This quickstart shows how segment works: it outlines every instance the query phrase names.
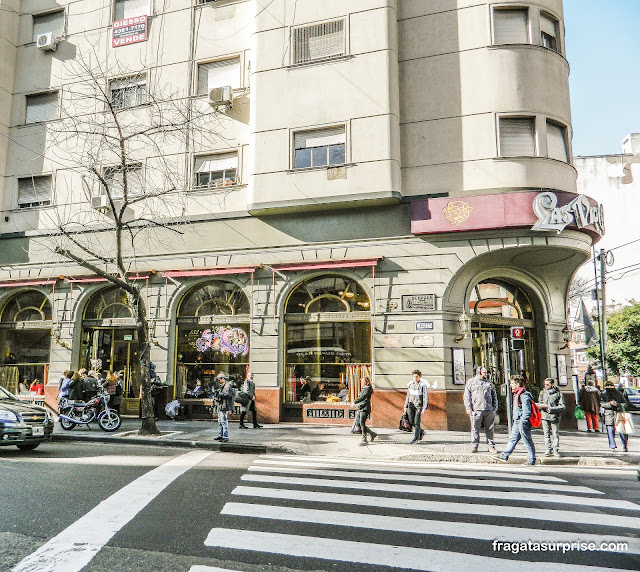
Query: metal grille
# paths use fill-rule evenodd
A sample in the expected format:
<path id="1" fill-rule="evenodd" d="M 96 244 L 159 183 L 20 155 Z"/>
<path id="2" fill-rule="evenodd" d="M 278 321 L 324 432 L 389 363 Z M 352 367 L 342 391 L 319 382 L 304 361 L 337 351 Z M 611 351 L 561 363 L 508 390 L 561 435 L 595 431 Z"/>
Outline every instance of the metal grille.
<path id="1" fill-rule="evenodd" d="M 303 63 L 334 58 L 345 54 L 345 45 L 344 20 L 342 19 L 299 28 L 293 31 L 293 56 L 295 64 Z"/>
<path id="2" fill-rule="evenodd" d="M 42 425 L 45 421 L 45 412 L 26 412 L 20 414 L 24 422 L 28 425 Z"/>

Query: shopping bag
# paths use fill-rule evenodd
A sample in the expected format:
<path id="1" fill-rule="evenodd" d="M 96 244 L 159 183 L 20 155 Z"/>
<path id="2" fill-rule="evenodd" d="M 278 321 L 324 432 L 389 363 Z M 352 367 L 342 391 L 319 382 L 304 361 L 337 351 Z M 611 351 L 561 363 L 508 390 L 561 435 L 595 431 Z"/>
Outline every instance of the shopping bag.
<path id="1" fill-rule="evenodd" d="M 630 434 L 634 432 L 634 428 L 632 419 L 630 413 L 616 413 L 615 424 L 614 422 L 616 432 L 619 433 Z"/>
<path id="2" fill-rule="evenodd" d="M 585 415 L 583 410 L 577 405 L 574 410 L 574 416 L 576 420 L 578 420 L 585 419 Z"/>
<path id="3" fill-rule="evenodd" d="M 409 421 L 409 419 L 407 413 L 403 413 L 400 420 L 399 425 L 399 430 L 410 432 L 412 431 L 412 427 Z"/>
<path id="4" fill-rule="evenodd" d="M 358 418 L 357 416 L 354 420 L 353 425 L 352 423 L 351 433 L 357 434 L 361 434 L 362 432 L 359 422 Z"/>

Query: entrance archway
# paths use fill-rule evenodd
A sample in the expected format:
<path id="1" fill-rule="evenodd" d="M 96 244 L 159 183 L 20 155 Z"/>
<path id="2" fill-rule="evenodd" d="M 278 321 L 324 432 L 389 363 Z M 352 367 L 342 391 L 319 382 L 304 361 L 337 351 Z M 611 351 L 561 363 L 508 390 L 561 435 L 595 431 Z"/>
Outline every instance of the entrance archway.
<path id="1" fill-rule="evenodd" d="M 348 401 L 354 400 L 360 389 L 360 378 L 365 375 L 371 377 L 371 313 L 369 296 L 356 280 L 340 276 L 322 276 L 309 279 L 301 283 L 291 292 L 285 306 L 284 329 L 284 375 L 284 403 L 292 403 L 300 400 L 301 378 L 310 378 L 312 389 L 318 387 L 317 400 L 333 399 L 343 387 L 348 390 Z"/>
<path id="2" fill-rule="evenodd" d="M 86 305 L 83 318 L 81 361 L 83 367 L 106 373 L 110 371 L 116 372 L 123 371 L 123 400 L 121 411 L 126 414 L 138 414 L 139 408 L 141 377 L 136 324 L 133 312 L 129 305 L 126 291 L 116 286 L 101 289 L 92 296 Z"/>
<path id="3" fill-rule="evenodd" d="M 52 321 L 52 307 L 49 298 L 42 292 L 35 290 L 25 290 L 14 295 L 5 303 L 0 312 L 0 384 L 13 393 L 19 393 L 19 383 L 27 380 L 29 385 L 36 379 L 40 380 L 42 388 L 47 383 L 49 369 Z"/>
<path id="4" fill-rule="evenodd" d="M 175 397 L 183 397 L 186 391 L 194 388 L 198 379 L 205 388 L 212 386 L 216 374 L 224 373 L 242 381 L 249 368 L 250 331 L 251 319 L 249 300 L 241 287 L 231 282 L 216 280 L 199 285 L 187 292 L 179 306 L 177 320 L 176 347 L 176 376 Z"/>
<path id="5" fill-rule="evenodd" d="M 474 368 L 482 364 L 486 367 L 492 380 L 497 383 L 504 384 L 503 359 L 503 339 L 511 340 L 511 327 L 523 328 L 523 349 L 512 348 L 509 342 L 509 361 L 511 374 L 523 374 L 529 382 L 538 385 L 537 376 L 535 322 L 534 308 L 528 295 L 520 286 L 500 279 L 485 279 L 476 284 L 470 296 L 469 311 L 471 316 L 472 352 Z"/>

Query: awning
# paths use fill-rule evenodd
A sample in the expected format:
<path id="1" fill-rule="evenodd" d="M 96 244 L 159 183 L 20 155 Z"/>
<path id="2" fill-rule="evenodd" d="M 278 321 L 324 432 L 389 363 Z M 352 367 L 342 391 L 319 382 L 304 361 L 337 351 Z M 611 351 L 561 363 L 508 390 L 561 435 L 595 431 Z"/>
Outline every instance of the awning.
<path id="1" fill-rule="evenodd" d="M 55 279 L 43 279 L 41 280 L 13 281 L 11 282 L 0 282 L 0 287 L 10 288 L 11 287 L 39 286 L 48 285 L 53 285 L 58 281 Z"/>
<path id="2" fill-rule="evenodd" d="M 345 268 L 370 267 L 376 266 L 381 257 L 375 257 L 377 258 L 363 259 L 355 259 L 349 260 L 345 259 L 324 261 L 315 261 L 286 264 L 272 265 L 274 270 L 283 271 L 292 271 L 307 270 L 322 269 Z"/>
<path id="3" fill-rule="evenodd" d="M 72 278 L 70 277 L 65 279 L 69 283 L 99 283 L 110 282 L 106 278 L 95 276 L 86 276 L 84 277 Z M 132 275 L 127 277 L 130 280 L 145 280 L 150 277 L 147 275 Z"/>
<path id="4" fill-rule="evenodd" d="M 166 271 L 162 273 L 162 277 L 172 278 L 185 277 L 213 276 L 217 275 L 236 274 L 245 274 L 254 273 L 257 267 L 255 265 L 250 267 L 222 267 L 205 269 L 207 268 L 196 268 L 188 270 L 178 270 Z"/>

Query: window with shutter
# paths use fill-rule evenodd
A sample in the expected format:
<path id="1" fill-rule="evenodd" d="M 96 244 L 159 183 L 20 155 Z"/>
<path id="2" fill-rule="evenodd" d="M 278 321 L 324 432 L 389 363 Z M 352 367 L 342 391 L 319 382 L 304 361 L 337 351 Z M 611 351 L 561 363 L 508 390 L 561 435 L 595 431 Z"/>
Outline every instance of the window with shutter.
<path id="1" fill-rule="evenodd" d="M 540 17 L 541 45 L 544 47 L 552 50 L 558 52 L 558 43 L 557 39 L 558 35 L 558 21 L 541 12 Z"/>
<path id="2" fill-rule="evenodd" d="M 221 187 L 234 185 L 238 183 L 237 173 L 238 161 L 238 155 L 235 153 L 216 154 L 200 156 L 196 157 L 194 165 L 195 183 L 197 187 Z"/>
<path id="3" fill-rule="evenodd" d="M 507 118 L 503 117 L 499 119 L 500 143 L 500 156 L 507 157 L 532 157 L 536 155 L 535 142 L 535 122 L 534 118 Z"/>
<path id="4" fill-rule="evenodd" d="M 319 24 L 297 28 L 293 30 L 292 38 L 293 46 L 293 63 L 297 64 L 330 59 L 345 55 L 345 37 L 344 20 L 341 19 Z"/>
<path id="5" fill-rule="evenodd" d="M 141 195 L 143 191 L 142 178 L 142 163 L 133 163 L 123 168 L 120 166 L 111 166 L 103 169 L 103 177 L 109 186 L 109 190 L 112 198 L 120 198 L 124 197 L 125 172 L 128 194 L 128 198 Z"/>
<path id="6" fill-rule="evenodd" d="M 52 184 L 52 175 L 41 175 L 21 178 L 18 179 L 18 208 L 24 208 L 45 206 L 51 204 Z"/>
<path id="7" fill-rule="evenodd" d="M 554 159 L 565 162 L 568 162 L 568 155 L 566 137 L 566 128 L 563 126 L 547 120 L 547 153 L 548 157 Z"/>
<path id="8" fill-rule="evenodd" d="M 51 33 L 56 37 L 62 37 L 64 34 L 64 25 L 65 21 L 64 14 L 64 10 L 59 10 L 57 11 L 33 16 L 33 41 L 36 42 L 37 36 L 42 34 Z"/>
<path id="9" fill-rule="evenodd" d="M 346 138 L 344 125 L 339 127 L 299 132 L 294 134 L 294 165 L 296 169 L 300 169 L 323 166 L 336 165 L 340 165 L 345 163 L 345 146 Z"/>
<path id="10" fill-rule="evenodd" d="M 493 12 L 494 20 L 494 44 L 529 44 L 528 23 L 528 10 L 525 8 L 495 8 Z"/>
<path id="11" fill-rule="evenodd" d="M 150 15 L 150 4 L 149 0 L 114 0 L 114 12 L 113 21 L 118 21 L 143 15 Z"/>
<path id="12" fill-rule="evenodd" d="M 240 78 L 240 56 L 228 59 L 211 62 L 202 63 L 198 65 L 198 95 L 208 94 L 211 89 L 218 87 L 229 86 L 233 88 L 240 87 L 241 83 Z"/>
<path id="13" fill-rule="evenodd" d="M 26 123 L 33 123 L 52 120 L 57 118 L 58 114 L 58 91 L 30 95 L 26 96 Z"/>
<path id="14" fill-rule="evenodd" d="M 113 80 L 109 81 L 109 88 L 111 101 L 113 108 L 117 110 L 129 108 L 145 104 L 147 100 L 146 81 L 146 76 L 137 76 L 133 77 Z"/>

